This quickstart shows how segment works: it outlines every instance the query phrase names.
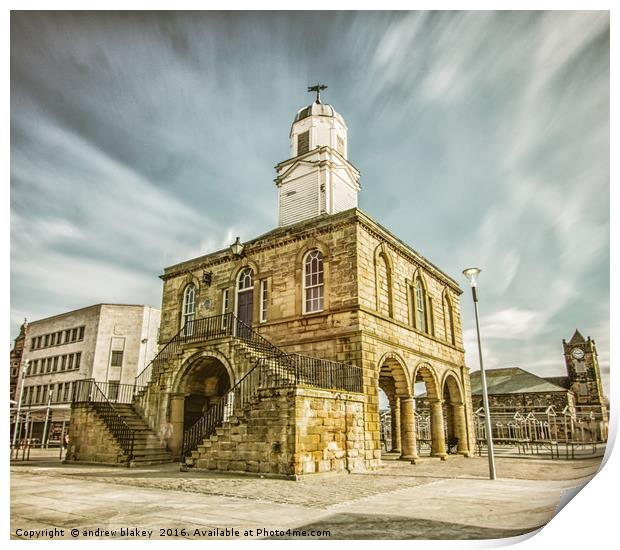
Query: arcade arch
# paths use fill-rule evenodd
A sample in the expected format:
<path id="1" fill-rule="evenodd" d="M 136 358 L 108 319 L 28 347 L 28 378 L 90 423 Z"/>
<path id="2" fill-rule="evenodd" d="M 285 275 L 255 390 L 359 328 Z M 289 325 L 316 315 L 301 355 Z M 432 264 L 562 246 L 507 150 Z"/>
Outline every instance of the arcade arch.
<path id="1" fill-rule="evenodd" d="M 445 420 L 445 438 L 448 443 L 448 451 L 452 445 L 456 445 L 457 452 L 463 454 L 468 454 L 469 451 L 468 446 L 467 427 L 465 411 L 465 406 L 462 389 L 457 377 L 452 372 L 448 372 L 444 378 L 442 391 L 443 403 L 443 412 Z"/>
<path id="2" fill-rule="evenodd" d="M 170 400 L 168 418 L 173 427 L 173 436 L 171 444 L 171 449 L 175 455 L 180 453 L 184 433 L 213 405 L 224 399 L 234 383 L 232 374 L 229 367 L 224 360 L 214 355 L 203 354 L 189 359 L 181 370 L 174 385 L 176 389 Z"/>

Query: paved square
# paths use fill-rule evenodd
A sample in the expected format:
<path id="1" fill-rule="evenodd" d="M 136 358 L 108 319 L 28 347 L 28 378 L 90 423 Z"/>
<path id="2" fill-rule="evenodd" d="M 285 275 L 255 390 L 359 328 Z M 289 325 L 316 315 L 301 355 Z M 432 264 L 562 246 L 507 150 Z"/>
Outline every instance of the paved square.
<path id="1" fill-rule="evenodd" d="M 177 463 L 132 469 L 87 465 L 63 464 L 49 459 L 13 464 L 11 470 L 11 538 L 29 538 L 23 531 L 64 529 L 63 538 L 72 538 L 71 529 L 79 529 L 78 538 L 263 538 L 270 535 L 297 538 L 289 529 L 330 532 L 308 535 L 302 538 L 394 538 L 462 539 L 496 538 L 518 535 L 541 527 L 553 517 L 563 492 L 582 486 L 594 475 L 600 463 L 600 457 L 570 461 L 531 458 L 527 459 L 498 458 L 499 479 L 494 482 L 487 480 L 487 458 L 450 457 L 446 462 L 425 458 L 415 465 L 398 461 L 385 461 L 385 467 L 377 472 L 361 474 L 332 474 L 308 476 L 297 482 L 266 478 L 198 472 L 180 472 Z M 46 539 L 44 531 L 38 535 Z"/>

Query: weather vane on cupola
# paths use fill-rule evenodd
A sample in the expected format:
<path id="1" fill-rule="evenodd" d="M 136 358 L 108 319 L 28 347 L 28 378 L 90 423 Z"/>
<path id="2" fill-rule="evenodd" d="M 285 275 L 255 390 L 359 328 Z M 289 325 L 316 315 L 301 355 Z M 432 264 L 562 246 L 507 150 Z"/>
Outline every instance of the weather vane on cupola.
<path id="1" fill-rule="evenodd" d="M 308 87 L 307 91 L 310 92 L 316 92 L 317 95 L 316 99 L 316 103 L 321 103 L 320 96 L 320 92 L 328 88 L 328 87 L 329 86 L 318 83 L 316 85 L 310 86 Z"/>

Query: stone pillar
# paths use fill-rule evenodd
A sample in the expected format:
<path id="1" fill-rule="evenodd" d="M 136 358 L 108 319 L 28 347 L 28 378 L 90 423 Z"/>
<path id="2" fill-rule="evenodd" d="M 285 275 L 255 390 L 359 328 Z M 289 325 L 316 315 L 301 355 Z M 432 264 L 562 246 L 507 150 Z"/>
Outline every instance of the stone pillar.
<path id="1" fill-rule="evenodd" d="M 184 406 L 185 394 L 170 394 L 170 422 L 173 428 L 173 434 L 169 444 L 174 459 L 179 460 L 182 450 L 184 427 Z"/>
<path id="2" fill-rule="evenodd" d="M 401 446 L 401 433 L 400 406 L 400 402 L 398 397 L 395 397 L 392 402 L 391 407 L 391 424 L 392 452 L 400 452 Z"/>
<path id="3" fill-rule="evenodd" d="M 470 456 L 470 453 L 468 441 L 466 423 L 465 406 L 461 403 L 457 403 L 451 405 L 455 435 L 458 439 L 457 452 L 466 456 Z"/>
<path id="4" fill-rule="evenodd" d="M 438 400 L 429 400 L 431 416 L 431 436 L 432 440 L 431 445 L 431 456 L 435 456 L 445 460 L 447 456 L 443 417 L 442 401 L 437 399 Z"/>
<path id="5" fill-rule="evenodd" d="M 417 451 L 415 427 L 415 420 L 413 402 L 413 397 L 400 397 L 400 416 L 401 448 L 402 450 L 401 459 L 414 461 L 418 458 Z"/>

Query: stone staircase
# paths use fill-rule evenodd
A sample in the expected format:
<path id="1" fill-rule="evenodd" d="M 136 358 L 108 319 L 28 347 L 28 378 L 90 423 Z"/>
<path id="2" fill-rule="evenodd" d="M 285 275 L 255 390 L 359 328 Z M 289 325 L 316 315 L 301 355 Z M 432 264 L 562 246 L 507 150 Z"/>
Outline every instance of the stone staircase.
<path id="1" fill-rule="evenodd" d="M 135 410 L 131 404 L 116 404 L 115 409 L 130 429 L 134 430 L 133 456 L 131 460 L 131 466 L 139 466 L 169 462 L 172 462 L 172 454 L 166 447 L 165 443 L 161 443 L 159 438 L 146 424 Z M 125 452 L 125 461 L 128 458 Z"/>
<path id="2" fill-rule="evenodd" d="M 256 473 L 289 477 L 294 475 L 294 457 L 287 450 L 287 439 L 292 431 L 294 402 L 291 398 L 290 389 L 276 389 L 260 390 L 241 407 L 239 407 L 198 444 L 184 460 L 185 467 L 207 470 Z"/>
<path id="3" fill-rule="evenodd" d="M 361 369 L 327 360 L 286 353 L 230 314 L 196 320 L 191 330 L 181 329 L 136 378 L 135 385 L 117 385 L 115 394 L 108 384 L 89 379 L 80 381 L 73 395 L 73 406 L 89 405 L 105 426 L 104 432 L 115 439 L 120 449 L 117 459 L 103 460 L 133 466 L 170 462 L 173 456 L 160 441 L 154 425 L 148 426 L 149 419 L 143 416 L 148 401 L 160 391 L 161 377 L 182 354 L 208 344 L 227 346 L 227 355 L 242 378 L 220 401 L 214 405 L 184 434 L 182 456 L 190 467 L 203 460 L 203 467 L 221 470 L 235 469 L 230 452 L 233 446 L 240 454 L 235 458 L 244 462 L 246 471 L 262 471 L 260 458 L 270 454 L 272 442 L 257 420 L 256 413 L 266 418 L 278 407 L 283 418 L 291 416 L 288 400 L 279 397 L 292 388 L 306 386 L 360 392 L 362 384 Z M 259 445 L 244 445 L 251 439 Z M 211 458 L 205 458 L 205 453 L 211 454 Z M 268 472 L 284 474 L 289 472 Z M 109 399 L 111 392 L 115 397 Z"/>

